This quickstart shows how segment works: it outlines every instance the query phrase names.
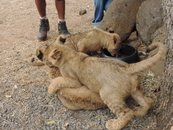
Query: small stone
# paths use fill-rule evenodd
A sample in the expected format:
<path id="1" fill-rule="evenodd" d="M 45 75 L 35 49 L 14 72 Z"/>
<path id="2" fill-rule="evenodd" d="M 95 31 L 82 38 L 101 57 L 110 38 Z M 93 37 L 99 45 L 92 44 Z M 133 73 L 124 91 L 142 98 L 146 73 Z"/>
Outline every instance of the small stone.
<path id="1" fill-rule="evenodd" d="M 82 9 L 79 11 L 79 15 L 83 15 L 87 13 L 86 9 Z"/>

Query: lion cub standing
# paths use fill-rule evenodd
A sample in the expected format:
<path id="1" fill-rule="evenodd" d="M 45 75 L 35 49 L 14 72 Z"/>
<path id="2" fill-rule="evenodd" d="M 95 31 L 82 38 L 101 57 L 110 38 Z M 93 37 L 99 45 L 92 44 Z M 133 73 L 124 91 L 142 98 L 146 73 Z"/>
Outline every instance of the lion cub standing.
<path id="1" fill-rule="evenodd" d="M 110 33 L 97 28 L 95 28 L 89 31 L 76 34 L 72 35 L 68 37 L 66 37 L 62 35 L 61 36 L 62 39 L 61 40 L 64 44 L 73 49 L 79 52 L 87 53 L 91 53 L 92 52 L 97 51 L 102 48 L 106 48 L 110 53 L 113 56 L 117 55 L 122 45 L 121 39 L 119 35 L 115 33 Z M 55 42 L 55 43 L 59 43 L 59 36 Z"/>
<path id="2" fill-rule="evenodd" d="M 145 96 L 141 89 L 140 83 L 138 79 L 138 73 L 145 70 L 149 68 L 155 64 L 163 58 L 165 53 L 165 48 L 163 44 L 159 43 L 154 43 L 148 48 L 152 49 L 158 47 L 159 49 L 158 53 L 152 57 L 137 63 L 129 64 L 119 60 L 94 57 L 91 57 L 83 53 L 78 52 L 64 45 L 60 44 L 53 44 L 49 46 L 43 50 L 37 50 L 37 57 L 45 63 L 49 63 L 49 65 L 55 66 L 59 68 L 62 75 L 62 77 L 58 77 L 53 80 L 48 89 L 48 93 L 52 95 L 56 94 L 60 90 L 63 88 L 81 88 L 84 84 L 91 92 L 98 93 L 103 101 L 110 109 L 113 112 L 118 116 L 118 119 L 114 119 L 108 120 L 106 124 L 106 128 L 110 130 L 119 130 L 123 128 L 134 116 L 145 116 L 151 106 L 152 102 L 151 98 Z M 133 111 L 126 106 L 125 99 L 130 96 L 131 96 L 139 103 L 140 107 L 136 107 Z"/>
<path id="3" fill-rule="evenodd" d="M 104 31 L 100 29 L 95 28 L 93 29 L 85 32 L 74 34 L 72 35 L 67 37 L 63 35 L 59 36 L 55 42 L 54 43 L 54 44 L 58 44 L 62 43 L 75 50 L 81 52 L 85 53 L 89 53 L 97 51 L 103 48 L 109 49 L 107 50 L 114 56 L 118 54 L 118 52 L 122 45 L 121 39 L 119 35 L 115 33 L 111 33 Z M 49 76 L 51 79 L 55 78 L 59 76 L 61 76 L 61 74 L 58 68 L 59 67 L 51 67 L 49 72 Z M 44 48 L 50 45 L 40 45 L 42 46 L 38 48 Z"/>

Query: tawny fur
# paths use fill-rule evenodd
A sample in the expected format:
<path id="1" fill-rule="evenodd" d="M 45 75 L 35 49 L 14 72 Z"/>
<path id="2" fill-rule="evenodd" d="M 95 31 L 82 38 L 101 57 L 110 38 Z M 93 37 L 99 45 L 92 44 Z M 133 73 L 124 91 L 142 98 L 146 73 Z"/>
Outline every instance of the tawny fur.
<path id="1" fill-rule="evenodd" d="M 95 28 L 89 31 L 76 34 L 66 37 L 63 35 L 59 36 L 57 39 L 54 43 L 55 44 L 60 44 L 58 43 L 64 44 L 73 49 L 81 52 L 88 53 L 92 52 L 97 51 L 102 48 L 107 48 L 110 52 L 112 55 L 116 55 L 121 47 L 122 46 L 121 39 L 118 34 L 113 33 L 113 34 Z M 98 94 L 92 92 L 87 88 L 83 86 L 83 87 L 79 89 L 77 88 L 73 89 L 65 88 L 58 91 L 57 93 L 61 101 L 64 105 L 70 109 L 89 109 L 93 110 L 101 108 L 107 107 L 103 102 Z M 45 61 L 46 65 L 50 66 L 49 71 L 49 75 L 50 79 L 53 79 L 57 77 L 61 76 L 61 74 L 58 67 L 51 66 L 50 63 Z M 47 47 L 47 45 L 42 45 L 42 49 Z M 80 91 L 84 92 L 85 90 L 85 96 Z M 60 95 L 61 91 L 63 91 L 63 95 Z M 59 38 L 61 37 L 61 42 L 59 42 Z M 68 98 L 71 97 L 70 99 Z"/>
<path id="2" fill-rule="evenodd" d="M 58 77 L 53 80 L 48 89 L 48 93 L 52 95 L 56 94 L 56 93 L 64 88 L 79 88 L 83 87 L 83 85 L 93 92 L 98 94 L 104 102 L 110 109 L 113 112 L 118 116 L 118 119 L 114 119 L 108 120 L 106 124 L 106 128 L 110 130 L 119 130 L 123 128 L 134 116 L 144 116 L 150 108 L 152 103 L 152 98 L 146 97 L 140 88 L 140 82 L 138 79 L 138 72 L 144 71 L 160 61 L 164 56 L 165 52 L 165 48 L 163 44 L 159 43 L 154 43 L 148 48 L 153 48 L 158 47 L 159 49 L 158 53 L 152 57 L 137 63 L 132 64 L 128 64 L 122 61 L 114 59 L 110 59 L 94 57 L 91 57 L 83 53 L 78 52 L 64 45 L 60 44 L 53 44 L 45 49 L 43 50 L 37 50 L 37 57 L 45 63 L 49 63 L 49 65 L 55 66 L 59 68 L 62 75 L 62 77 Z M 131 95 L 137 102 L 141 106 L 134 109 L 133 111 L 127 107 L 125 103 L 125 99 Z M 62 93 L 58 93 L 63 96 L 63 91 Z"/>
<path id="3" fill-rule="evenodd" d="M 65 106 L 69 109 L 76 110 L 84 109 L 89 110 L 95 110 L 100 108 L 104 108 L 108 106 L 106 105 L 101 99 L 99 94 L 91 91 L 86 87 L 84 86 L 82 86 L 78 88 L 75 87 L 71 88 L 65 88 L 65 87 L 57 91 L 56 93 L 63 104 Z M 52 64 L 43 56 L 47 54 L 41 55 L 44 50 L 46 50 L 46 49 L 49 45 L 45 44 L 47 45 L 44 45 L 40 46 L 36 53 L 37 57 L 43 61 L 44 61 L 44 65 L 45 63 L 48 67 L 49 65 L 49 77 L 53 84 L 54 79 L 62 76 L 60 71 L 58 67 L 52 66 Z M 56 45 L 57 43 L 55 42 L 54 44 Z"/>
<path id="4" fill-rule="evenodd" d="M 62 43 L 63 43 L 69 47 L 79 52 L 88 53 L 95 52 L 93 51 L 98 51 L 100 49 L 104 48 L 108 49 L 108 50 L 112 56 L 114 56 L 118 54 L 120 47 L 121 49 L 122 44 L 121 39 L 119 35 L 115 33 L 110 33 L 97 28 L 95 28 L 89 31 L 85 32 L 84 32 L 77 34 L 72 35 L 68 37 L 61 35 L 62 38 L 64 38 Z M 59 43 L 59 36 L 55 42 L 55 43 Z"/>
<path id="5" fill-rule="evenodd" d="M 77 51 L 85 53 L 89 53 L 97 51 L 100 49 L 105 48 L 109 51 L 111 55 L 117 55 L 120 48 L 121 48 L 122 44 L 121 39 L 119 35 L 115 33 L 110 33 L 97 28 L 94 28 L 94 29 L 84 32 L 76 34 L 70 35 L 72 36 L 67 37 L 63 35 L 59 36 L 58 37 L 54 43 L 54 44 L 58 44 L 60 43 L 66 45 L 71 48 Z M 51 67 L 49 72 L 49 76 L 52 80 L 54 76 L 55 77 L 61 76 L 61 73 L 60 73 L 58 68 L 56 67 Z M 46 44 L 48 45 L 41 45 L 40 49 L 41 48 L 45 48 L 50 45 Z M 61 42 L 58 41 L 62 40 L 61 41 Z"/>

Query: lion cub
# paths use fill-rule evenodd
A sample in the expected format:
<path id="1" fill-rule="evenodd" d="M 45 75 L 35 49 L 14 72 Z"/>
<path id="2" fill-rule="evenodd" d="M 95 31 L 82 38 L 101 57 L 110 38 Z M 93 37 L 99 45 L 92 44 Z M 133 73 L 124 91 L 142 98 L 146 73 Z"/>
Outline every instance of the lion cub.
<path id="1" fill-rule="evenodd" d="M 61 36 L 62 40 L 60 41 L 64 42 L 64 44 L 73 49 L 79 52 L 87 53 L 91 53 L 92 52 L 97 51 L 102 48 L 107 48 L 107 49 L 110 53 L 113 56 L 117 55 L 122 45 L 121 39 L 119 35 L 115 33 L 110 33 L 97 28 L 95 28 L 89 31 L 76 34 L 72 35 L 68 37 L 63 36 L 63 35 Z M 55 43 L 59 43 L 59 39 L 58 37 L 56 42 L 55 40 Z"/>
<path id="2" fill-rule="evenodd" d="M 64 44 L 73 49 L 81 52 L 88 53 L 96 51 L 102 48 L 106 48 L 109 50 L 112 55 L 116 55 L 121 47 L 122 46 L 121 39 L 118 34 L 112 34 L 95 28 L 89 31 L 76 34 L 66 37 L 63 35 L 61 36 L 61 40 Z M 98 93 L 93 92 L 88 89 L 87 87 L 83 86 L 82 87 L 73 89 L 69 88 L 63 88 L 58 91 L 57 92 L 59 98 L 63 104 L 65 106 L 70 109 L 76 110 L 81 109 L 95 110 L 96 109 L 107 107 L 107 105 L 103 102 Z M 52 79 L 56 78 L 61 75 L 61 73 L 58 67 L 52 66 L 50 67 L 49 68 L 49 75 L 50 79 Z M 54 43 L 55 44 L 59 44 L 59 36 Z M 47 45 L 42 45 L 42 49 L 47 47 Z M 49 66 L 49 62 L 45 63 Z"/>
<path id="3" fill-rule="evenodd" d="M 64 87 L 55 92 L 58 96 L 63 105 L 69 109 L 76 110 L 84 109 L 89 110 L 95 110 L 100 108 L 104 108 L 108 106 L 103 102 L 98 93 L 93 92 L 90 90 L 85 86 L 82 86 L 78 87 L 71 87 L 73 88 Z M 45 49 L 46 50 L 49 45 L 43 45 L 39 47 L 36 52 L 37 57 L 43 61 L 44 61 L 44 65 L 45 63 L 49 68 L 49 77 L 52 81 L 53 80 L 58 77 L 62 77 L 62 75 L 58 67 L 54 66 L 44 57 L 47 54 L 42 55 Z M 53 43 L 56 44 L 58 43 Z"/>
<path id="4" fill-rule="evenodd" d="M 102 48 L 107 48 L 111 54 L 112 55 L 114 56 L 118 54 L 118 52 L 122 45 L 121 39 L 119 35 L 115 33 L 111 33 L 104 31 L 100 29 L 95 28 L 93 29 L 85 32 L 74 34 L 72 35 L 67 37 L 63 35 L 59 36 L 55 42 L 54 43 L 54 44 L 58 44 L 60 43 L 59 40 L 66 45 L 71 48 L 77 51 L 85 53 L 89 53 L 97 51 Z M 56 67 L 51 67 L 49 72 L 49 76 L 51 79 L 55 78 L 59 76 L 61 76 L 61 74 L 58 68 Z M 42 45 L 41 48 L 43 48 L 47 46 L 48 45 Z"/>
<path id="5" fill-rule="evenodd" d="M 108 120 L 106 124 L 106 128 L 110 130 L 119 130 L 123 128 L 134 116 L 145 116 L 151 106 L 152 102 L 151 98 L 145 96 L 141 89 L 142 88 L 138 79 L 138 73 L 147 69 L 154 65 L 164 57 L 165 52 L 165 48 L 163 44 L 159 43 L 154 43 L 148 48 L 152 49 L 158 47 L 159 49 L 158 53 L 152 57 L 137 63 L 129 64 L 122 61 L 113 59 L 105 58 L 91 57 L 86 54 L 78 52 L 62 44 L 53 44 L 42 50 L 41 49 L 37 50 L 37 57 L 45 63 L 49 63 L 49 65 L 55 66 L 59 68 L 62 75 L 62 77 L 58 77 L 53 80 L 48 89 L 48 93 L 52 95 L 56 94 L 60 90 L 63 88 L 81 88 L 84 84 L 91 92 L 98 93 L 103 101 L 110 109 L 113 112 L 118 116 L 118 119 L 114 119 Z M 131 96 L 139 103 L 140 107 L 135 107 L 134 111 L 130 109 L 126 106 L 125 99 L 130 96 Z"/>

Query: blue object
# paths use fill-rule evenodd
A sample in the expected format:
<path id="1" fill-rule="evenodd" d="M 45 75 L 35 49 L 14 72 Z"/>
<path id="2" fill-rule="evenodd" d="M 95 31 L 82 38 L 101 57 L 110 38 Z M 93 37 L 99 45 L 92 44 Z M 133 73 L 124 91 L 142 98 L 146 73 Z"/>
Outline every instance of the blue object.
<path id="1" fill-rule="evenodd" d="M 96 27 L 100 26 L 99 25 L 99 23 L 100 23 L 104 16 L 104 11 L 106 11 L 113 0 L 94 0 L 94 5 L 95 9 L 94 16 L 94 21 L 93 19 L 92 24 Z"/>

